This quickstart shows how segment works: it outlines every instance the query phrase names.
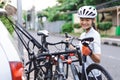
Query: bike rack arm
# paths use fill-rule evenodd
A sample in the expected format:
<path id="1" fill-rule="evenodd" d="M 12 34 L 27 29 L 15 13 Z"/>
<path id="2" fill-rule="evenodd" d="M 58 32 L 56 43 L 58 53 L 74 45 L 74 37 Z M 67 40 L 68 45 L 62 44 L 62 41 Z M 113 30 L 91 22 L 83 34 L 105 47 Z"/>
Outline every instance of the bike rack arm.
<path id="1" fill-rule="evenodd" d="M 8 16 L 5 17 L 9 20 L 10 23 L 12 23 L 15 27 L 12 28 L 13 28 L 24 45 L 26 49 L 28 49 L 27 45 L 26 45 L 27 43 L 25 43 L 25 40 L 23 40 L 22 36 L 20 36 L 20 32 L 26 36 L 37 48 L 41 48 L 42 50 L 45 50 L 41 45 L 34 37 L 30 35 L 19 23 L 17 23 L 20 27 L 19 27 L 15 24 L 8 18 Z M 19 31 L 21 31 L 19 32 Z M 16 28 L 15 28 L 16 27 Z"/>

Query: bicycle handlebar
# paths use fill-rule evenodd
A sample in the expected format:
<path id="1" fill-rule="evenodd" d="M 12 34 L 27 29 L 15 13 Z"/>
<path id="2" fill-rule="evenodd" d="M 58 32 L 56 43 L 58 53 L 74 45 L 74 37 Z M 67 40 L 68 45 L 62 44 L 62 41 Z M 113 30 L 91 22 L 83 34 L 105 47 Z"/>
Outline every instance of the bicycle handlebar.
<path id="1" fill-rule="evenodd" d="M 48 45 L 52 45 L 63 44 L 67 44 L 69 42 L 61 41 L 60 42 L 52 43 L 47 42 Z"/>

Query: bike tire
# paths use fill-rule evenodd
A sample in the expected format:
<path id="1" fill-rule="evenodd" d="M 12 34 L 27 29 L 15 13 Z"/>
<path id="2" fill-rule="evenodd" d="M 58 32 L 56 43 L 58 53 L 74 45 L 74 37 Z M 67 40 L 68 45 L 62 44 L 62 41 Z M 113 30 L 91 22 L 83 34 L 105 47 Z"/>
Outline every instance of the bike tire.
<path id="1" fill-rule="evenodd" d="M 37 70 L 36 70 L 34 74 L 35 74 L 34 77 L 36 74 L 36 79 L 34 80 L 44 80 L 45 75 L 41 69 Z"/>
<path id="2" fill-rule="evenodd" d="M 44 78 L 43 80 L 50 80 L 52 79 L 52 74 L 53 76 L 52 71 L 52 64 L 48 62 L 46 62 L 44 63 L 43 61 L 44 66 L 41 66 L 41 70 L 40 68 L 42 74 L 40 75 L 43 75 L 43 79 Z M 41 80 L 41 79 L 40 78 L 40 80 Z"/>
<path id="3" fill-rule="evenodd" d="M 88 75 L 94 73 L 91 71 L 96 70 L 97 70 L 101 72 L 101 76 L 102 80 L 113 80 L 113 79 L 106 69 L 100 65 L 98 64 L 92 64 L 88 66 L 86 70 L 87 74 Z M 94 80 L 99 80 L 94 78 L 96 77 L 94 76 L 93 78 L 95 79 L 91 79 Z"/>

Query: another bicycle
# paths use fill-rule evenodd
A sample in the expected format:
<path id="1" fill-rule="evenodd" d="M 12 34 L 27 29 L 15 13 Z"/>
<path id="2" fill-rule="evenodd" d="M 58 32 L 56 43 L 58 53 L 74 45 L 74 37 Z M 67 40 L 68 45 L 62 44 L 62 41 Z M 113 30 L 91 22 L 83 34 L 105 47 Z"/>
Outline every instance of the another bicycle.
<path id="1" fill-rule="evenodd" d="M 78 52 L 77 51 L 77 56 L 79 60 L 79 65 L 77 66 L 73 63 L 70 64 L 72 73 L 73 75 L 74 80 L 99 80 L 97 78 L 98 74 L 96 77 L 95 73 L 96 75 L 95 71 L 98 70 L 100 74 L 99 73 L 100 77 L 100 80 L 113 80 L 111 76 L 101 65 L 97 64 L 94 63 L 90 65 L 86 68 L 84 67 L 86 66 L 85 63 L 87 59 L 87 57 L 81 54 L 80 48 L 79 47 L 74 45 L 71 43 L 69 44 L 72 44 L 75 48 L 76 46 L 76 48 Z M 89 47 L 89 43 L 93 41 L 94 39 L 91 37 L 87 38 L 85 38 L 81 40 L 82 39 L 76 39 L 80 41 L 81 41 L 82 44 Z M 90 76 L 93 78 L 88 77 Z"/>

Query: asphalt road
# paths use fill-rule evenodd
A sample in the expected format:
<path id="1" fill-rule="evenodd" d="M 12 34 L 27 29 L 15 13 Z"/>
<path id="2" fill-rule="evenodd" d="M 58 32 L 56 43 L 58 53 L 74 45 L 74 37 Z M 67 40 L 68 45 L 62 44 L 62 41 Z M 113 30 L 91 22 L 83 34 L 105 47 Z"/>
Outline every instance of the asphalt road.
<path id="1" fill-rule="evenodd" d="M 111 74 L 114 80 L 120 80 L 119 75 L 120 77 L 120 47 L 107 45 L 102 45 L 102 58 L 101 56 L 102 60 L 101 58 L 102 62 L 101 60 L 101 65 L 103 65 L 106 70 Z"/>
<path id="2" fill-rule="evenodd" d="M 115 46 L 107 45 L 102 44 L 102 52 L 101 61 L 101 65 L 110 73 L 114 80 L 119 80 L 119 79 L 120 73 L 119 75 L 120 69 L 120 47 Z M 50 35 L 47 39 L 47 41 L 55 43 L 53 42 L 57 42 L 63 40 L 64 38 L 59 36 L 58 34 L 56 37 L 56 34 L 54 34 Z M 32 32 L 31 30 L 30 34 L 35 37 L 38 41 L 40 41 L 40 37 L 38 37 L 36 32 Z M 50 50 L 52 51 L 55 49 L 53 48 Z M 76 41 L 75 43 L 77 43 Z"/>

